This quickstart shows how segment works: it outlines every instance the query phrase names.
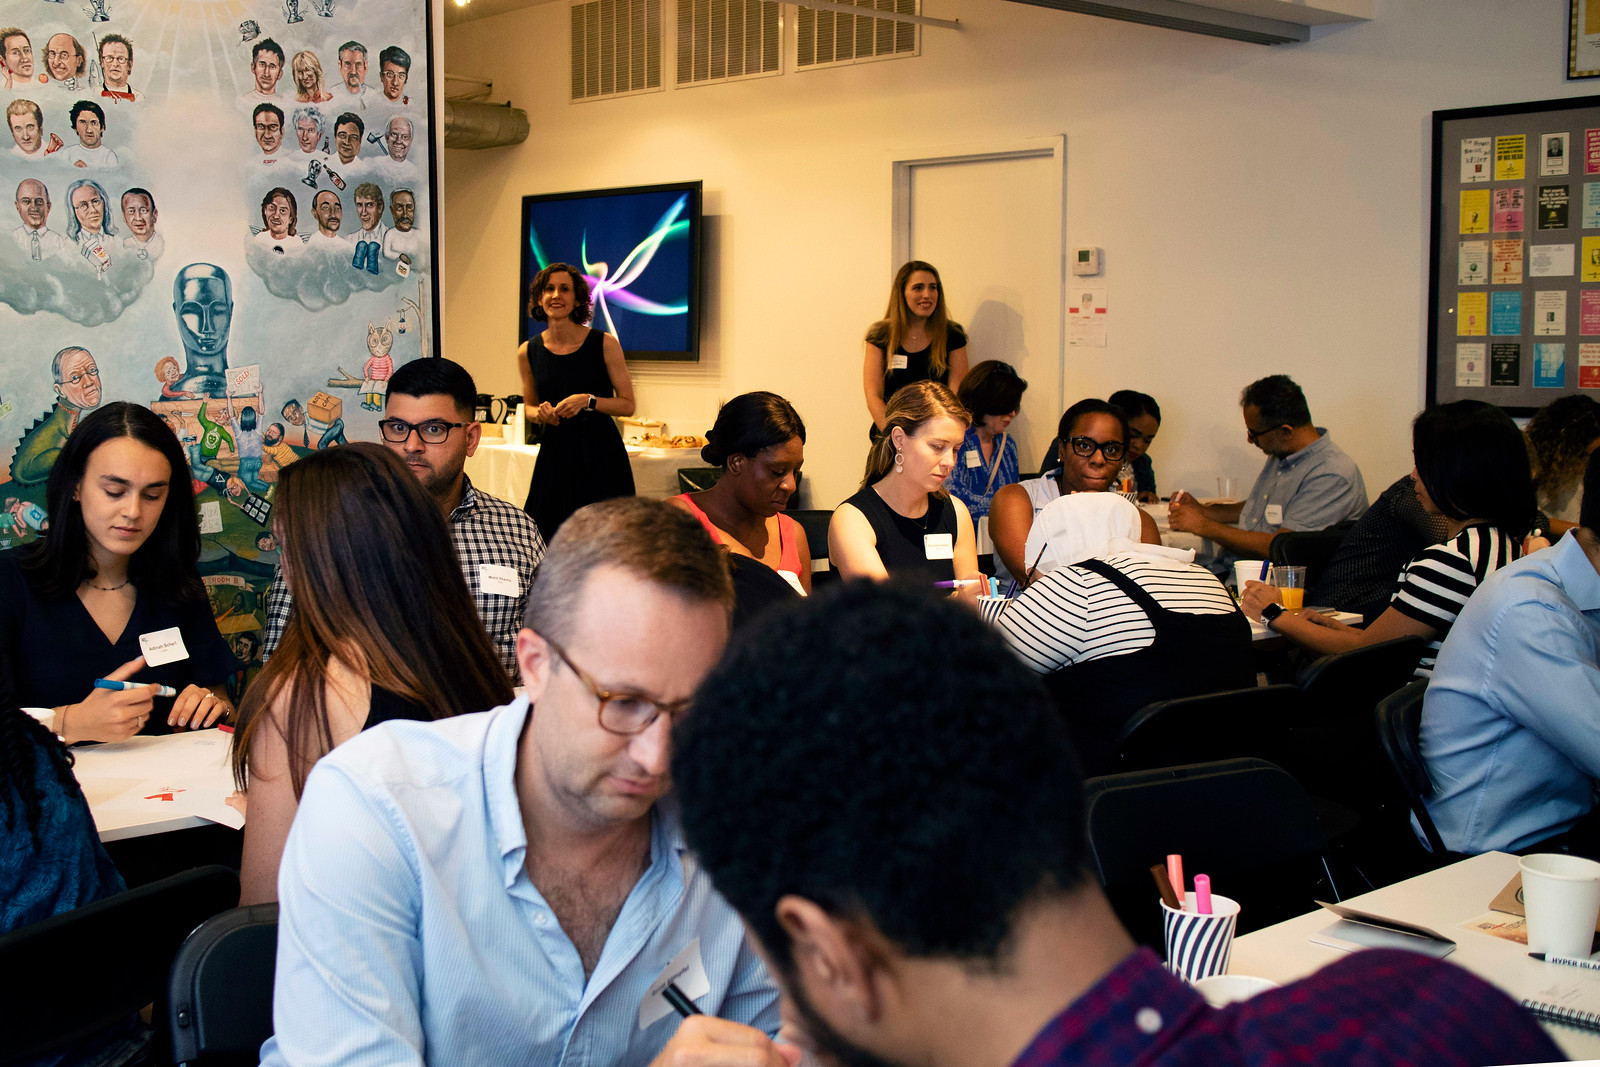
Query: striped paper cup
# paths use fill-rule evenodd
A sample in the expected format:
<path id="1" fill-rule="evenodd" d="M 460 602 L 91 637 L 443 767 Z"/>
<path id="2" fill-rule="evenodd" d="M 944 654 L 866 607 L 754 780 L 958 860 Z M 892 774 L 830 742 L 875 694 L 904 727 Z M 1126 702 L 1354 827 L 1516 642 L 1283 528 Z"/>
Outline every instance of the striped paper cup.
<path id="1" fill-rule="evenodd" d="M 1237 902 L 1224 896 L 1212 894 L 1213 914 L 1201 915 L 1191 910 L 1175 910 L 1162 901 L 1165 940 L 1168 970 L 1189 982 L 1226 973 L 1240 908 Z M 1192 892 L 1185 896 L 1186 909 L 1194 908 L 1195 897 Z"/>

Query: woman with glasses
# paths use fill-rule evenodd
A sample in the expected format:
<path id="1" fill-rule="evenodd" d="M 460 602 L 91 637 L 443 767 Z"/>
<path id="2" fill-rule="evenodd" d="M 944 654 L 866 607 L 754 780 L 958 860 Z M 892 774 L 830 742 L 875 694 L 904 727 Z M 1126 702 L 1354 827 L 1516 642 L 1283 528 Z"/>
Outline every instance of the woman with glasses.
<path id="1" fill-rule="evenodd" d="M 613 417 L 633 415 L 635 408 L 633 386 L 618 338 L 589 326 L 593 303 L 588 283 L 580 270 L 566 263 L 549 263 L 529 286 L 528 313 L 547 327 L 520 347 L 516 356 L 523 383 L 524 408 L 529 418 L 545 426 L 525 508 L 548 543 L 568 516 L 584 505 L 611 498 L 634 495 L 635 489 L 627 454 Z"/>
<path id="2" fill-rule="evenodd" d="M 511 688 L 468 593 L 442 513 L 401 460 L 379 444 L 359 443 L 313 454 L 283 469 L 275 499 L 274 525 L 294 609 L 280 643 L 245 696 L 233 748 L 234 776 L 249 801 L 241 873 L 243 904 L 275 900 L 278 862 L 308 774 L 321 756 L 363 730 L 391 719 L 429 720 L 492 708 L 511 700 Z"/>
<path id="3" fill-rule="evenodd" d="M 1004 580 L 1014 577 L 1025 586 L 1031 561 L 1025 558 L 1025 548 L 1035 515 L 1046 505 L 1064 495 L 1077 492 L 1103 492 L 1113 489 L 1127 452 L 1128 426 L 1121 409 L 1102 400 L 1092 398 L 1079 401 L 1064 413 L 1058 425 L 1057 467 L 1036 478 L 1005 487 L 995 494 L 990 511 L 990 535 L 995 545 L 996 574 Z M 1141 512 L 1142 543 L 1160 544 L 1159 530 L 1154 520 Z"/>
<path id="4" fill-rule="evenodd" d="M 956 465 L 947 481 L 948 489 L 966 504 L 975 522 L 988 514 L 994 494 L 1004 486 L 1019 481 L 1019 466 L 1016 442 L 1007 432 L 1019 410 L 1021 398 L 1028 385 L 1009 363 L 987 359 L 973 367 L 961 382 L 957 397 L 974 420 L 960 447 Z"/>
<path id="5" fill-rule="evenodd" d="M 240 666 L 218 630 L 197 567 L 200 539 L 187 458 L 172 431 L 150 409 L 118 401 L 84 414 L 54 460 L 46 490 L 49 526 L 42 540 L 0 554 L 0 673 L 8 673 L 21 706 L 50 710 L 47 726 L 68 741 L 121 741 L 137 734 L 210 726 L 233 712 L 224 685 Z M 140 641 L 176 632 L 185 656 L 148 666 Z M 117 688 L 119 682 L 139 683 L 132 689 Z M 91 398 L 99 402 L 98 377 Z"/>
<path id="6" fill-rule="evenodd" d="M 887 403 L 902 387 L 918 381 L 933 381 L 946 386 L 963 381 L 968 371 L 967 338 L 960 325 L 950 319 L 939 273 L 932 264 L 914 259 L 901 266 L 894 277 L 884 318 L 872 324 L 865 337 L 864 390 L 875 433 L 887 431 Z"/>
<path id="7" fill-rule="evenodd" d="M 985 583 L 977 565 L 974 529 L 966 506 L 943 488 L 969 424 L 968 414 L 949 390 L 936 382 L 922 381 L 906 386 L 892 396 L 885 412 L 887 430 L 874 439 L 860 489 L 834 512 L 828 535 L 830 561 L 844 579 L 906 577 L 917 581 L 950 583 L 958 593 L 976 597 Z"/>

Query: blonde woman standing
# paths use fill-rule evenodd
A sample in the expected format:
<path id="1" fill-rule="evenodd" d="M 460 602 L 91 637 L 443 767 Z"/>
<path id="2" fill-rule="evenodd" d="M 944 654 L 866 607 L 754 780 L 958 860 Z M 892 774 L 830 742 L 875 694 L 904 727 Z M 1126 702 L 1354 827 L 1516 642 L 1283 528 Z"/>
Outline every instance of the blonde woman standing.
<path id="1" fill-rule="evenodd" d="M 898 389 L 917 381 L 934 381 L 947 387 L 964 379 L 968 369 L 967 338 L 960 325 L 950 320 L 939 274 L 930 263 L 913 259 L 902 266 L 896 274 L 884 318 L 873 324 L 865 335 L 864 384 L 866 403 L 877 431 L 885 430 L 887 404 Z"/>

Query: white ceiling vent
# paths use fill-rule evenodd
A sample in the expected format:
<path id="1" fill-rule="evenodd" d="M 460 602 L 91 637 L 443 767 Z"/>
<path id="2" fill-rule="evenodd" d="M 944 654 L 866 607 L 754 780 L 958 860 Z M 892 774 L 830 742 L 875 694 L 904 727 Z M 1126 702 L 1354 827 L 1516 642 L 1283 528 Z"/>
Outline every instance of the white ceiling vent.
<path id="1" fill-rule="evenodd" d="M 572 4 L 570 15 L 571 35 L 571 100 L 576 101 L 602 99 L 662 89 L 661 56 L 662 20 L 661 0 L 590 0 Z"/>
<path id="2" fill-rule="evenodd" d="M 1013 0 L 1076 13 L 1259 44 L 1297 43 L 1311 40 L 1313 27 L 1372 19 L 1373 0 L 1208 0 L 1204 3 L 1192 3 L 1179 0 Z"/>
<path id="3" fill-rule="evenodd" d="M 835 10 L 842 5 L 836 2 L 824 10 L 801 6 L 797 10 L 797 68 L 809 69 L 821 66 L 912 56 L 920 54 L 920 28 L 916 23 L 876 17 L 871 12 L 880 11 L 914 17 L 917 13 L 917 0 L 843 0 L 843 4 L 862 9 L 862 15 Z"/>
<path id="4" fill-rule="evenodd" d="M 782 24 L 781 5 L 775 0 L 677 0 L 677 85 L 685 86 L 782 73 L 781 46 Z"/>

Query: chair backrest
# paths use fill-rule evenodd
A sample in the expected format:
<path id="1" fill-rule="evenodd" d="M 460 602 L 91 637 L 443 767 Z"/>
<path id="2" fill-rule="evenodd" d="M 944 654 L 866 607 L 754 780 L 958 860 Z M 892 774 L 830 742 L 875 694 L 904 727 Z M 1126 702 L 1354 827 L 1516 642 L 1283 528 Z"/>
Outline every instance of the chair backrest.
<path id="1" fill-rule="evenodd" d="M 704 491 L 714 486 L 725 471 L 720 467 L 680 467 L 677 471 L 677 480 L 680 493 L 690 493 Z"/>
<path id="2" fill-rule="evenodd" d="M 1288 531 L 1277 534 L 1269 544 L 1268 559 L 1273 565 L 1304 565 L 1307 569 L 1307 587 L 1313 586 L 1355 523 L 1352 519 L 1319 531 Z"/>
<path id="3" fill-rule="evenodd" d="M 1320 894 L 1339 895 L 1327 864 L 1328 845 L 1309 797 L 1286 771 L 1263 759 L 1236 759 L 1098 777 L 1086 782 L 1086 816 L 1089 854 L 1094 871 L 1131 934 L 1146 944 L 1160 945 L 1160 907 L 1149 869 L 1173 852 L 1183 855 L 1186 876 L 1209 874 L 1215 891 L 1241 902 L 1240 933 L 1309 911 Z"/>
<path id="4" fill-rule="evenodd" d="M 1290 684 L 1236 689 L 1151 703 L 1134 714 L 1125 724 L 1118 739 L 1117 769 L 1129 771 L 1244 757 L 1258 757 L 1287 767 L 1292 760 L 1292 732 L 1302 698 L 1298 689 Z"/>
<path id="5" fill-rule="evenodd" d="M 1410 808 L 1422 829 L 1435 858 L 1444 858 L 1450 854 L 1423 802 L 1434 790 L 1420 747 L 1420 724 L 1427 679 L 1418 679 L 1377 703 L 1373 714 L 1380 744 L 1409 802 Z"/>
<path id="6" fill-rule="evenodd" d="M 1425 640 L 1416 636 L 1406 636 L 1351 650 L 1323 656 L 1304 667 L 1297 676 L 1296 683 L 1314 708 L 1331 712 L 1341 718 L 1356 717 L 1363 722 L 1379 700 L 1405 685 L 1412 678 L 1425 646 Z"/>
<path id="7" fill-rule="evenodd" d="M 187 938 L 174 959 L 170 975 L 168 1020 L 175 1064 L 257 1063 L 261 1044 L 273 1033 L 272 1005 L 277 941 L 278 904 L 270 903 L 233 908 L 207 920 Z"/>
<path id="8" fill-rule="evenodd" d="M 161 999 L 172 959 L 185 938 L 204 920 L 238 903 L 238 874 L 222 866 L 209 866 L 187 871 L 0 935 L 0 973 L 7 976 L 8 993 L 0 999 L 0 1063 L 23 1061 L 74 1045 Z"/>
<path id="9" fill-rule="evenodd" d="M 798 522 L 806 536 L 812 562 L 812 581 L 814 590 L 820 578 L 824 584 L 837 579 L 837 574 L 831 570 L 828 558 L 828 530 L 833 514 L 832 509 L 795 509 L 786 513 Z"/>

